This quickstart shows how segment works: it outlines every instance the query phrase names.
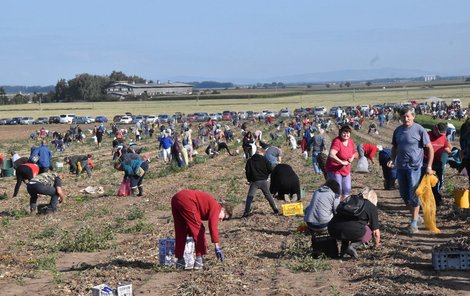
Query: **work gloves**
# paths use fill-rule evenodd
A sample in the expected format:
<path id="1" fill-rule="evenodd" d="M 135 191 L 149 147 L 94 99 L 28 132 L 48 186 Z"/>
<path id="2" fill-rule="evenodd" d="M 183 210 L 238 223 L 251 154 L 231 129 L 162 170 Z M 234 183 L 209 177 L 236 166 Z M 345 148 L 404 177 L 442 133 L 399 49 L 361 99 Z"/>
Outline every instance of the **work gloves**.
<path id="1" fill-rule="evenodd" d="M 222 262 L 223 262 L 225 257 L 220 248 L 216 247 L 215 249 L 215 253 L 218 259 Z"/>

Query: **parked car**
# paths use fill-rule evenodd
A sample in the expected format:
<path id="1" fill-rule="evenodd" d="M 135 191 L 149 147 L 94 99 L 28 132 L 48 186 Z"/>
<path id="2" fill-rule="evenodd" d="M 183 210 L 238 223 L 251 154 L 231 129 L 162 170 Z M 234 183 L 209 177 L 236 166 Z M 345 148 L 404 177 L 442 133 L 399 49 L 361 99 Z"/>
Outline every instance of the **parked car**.
<path id="1" fill-rule="evenodd" d="M 222 120 L 231 120 L 232 118 L 231 112 L 229 111 L 223 111 L 222 114 Z"/>
<path id="2" fill-rule="evenodd" d="M 120 119 L 124 116 L 122 115 L 115 115 L 113 118 L 113 122 L 118 123 L 116 122 L 120 122 Z"/>
<path id="3" fill-rule="evenodd" d="M 33 123 L 34 122 L 34 118 L 32 117 L 23 117 L 21 118 L 19 123 L 23 125 L 29 125 Z"/>
<path id="4" fill-rule="evenodd" d="M 13 117 L 7 124 L 11 125 L 15 125 L 20 123 L 22 117 Z"/>
<path id="5" fill-rule="evenodd" d="M 194 121 L 198 120 L 197 119 L 197 118 L 196 114 L 188 114 L 186 117 L 187 120 L 191 122 Z"/>
<path id="6" fill-rule="evenodd" d="M 72 121 L 72 124 L 87 124 L 91 123 L 90 119 L 88 117 L 82 116 L 75 116 Z"/>
<path id="7" fill-rule="evenodd" d="M 58 116 L 50 116 L 49 119 L 49 124 L 55 124 L 60 123 L 60 117 Z"/>
<path id="8" fill-rule="evenodd" d="M 242 119 L 247 119 L 248 115 L 249 114 L 245 111 L 241 111 L 239 112 L 238 113 L 238 114 L 240 118 L 240 119 L 244 120 Z"/>
<path id="9" fill-rule="evenodd" d="M 95 122 L 99 123 L 103 123 L 104 121 L 104 123 L 108 122 L 108 121 L 107 117 L 103 116 L 98 116 L 95 118 Z"/>
<path id="10" fill-rule="evenodd" d="M 333 117 L 337 116 L 336 115 L 336 113 L 339 107 L 335 106 L 333 107 L 331 107 L 329 111 L 329 115 Z"/>
<path id="11" fill-rule="evenodd" d="M 49 118 L 47 117 L 38 117 L 37 119 L 33 121 L 33 124 L 48 124 L 49 122 Z"/>
<path id="12" fill-rule="evenodd" d="M 159 116 L 158 114 L 158 119 L 160 123 L 166 123 L 170 120 L 170 116 L 167 114 L 160 114 Z"/>
<path id="13" fill-rule="evenodd" d="M 145 116 L 143 115 L 138 115 L 134 116 L 131 122 L 132 123 L 144 122 L 145 120 Z"/>
<path id="14" fill-rule="evenodd" d="M 94 123 L 95 122 L 95 118 L 94 117 L 86 116 L 85 116 L 89 121 L 90 123 Z"/>
<path id="15" fill-rule="evenodd" d="M 202 122 L 207 121 L 209 118 L 209 116 L 207 112 L 197 112 L 199 113 L 195 113 L 196 117 L 196 119 L 197 121 Z"/>
<path id="16" fill-rule="evenodd" d="M 76 115 L 72 114 L 63 114 L 59 116 L 60 118 L 60 123 L 64 123 L 68 124 L 72 123 L 73 119 Z"/>
<path id="17" fill-rule="evenodd" d="M 218 121 L 222 119 L 221 118 L 220 119 L 217 113 L 210 113 L 209 116 L 212 120 Z"/>
<path id="18" fill-rule="evenodd" d="M 159 118 L 155 115 L 148 115 L 146 118 L 146 122 L 150 124 L 156 123 L 154 122 Z"/>
<path id="19" fill-rule="evenodd" d="M 125 115 L 127 116 L 122 116 L 119 121 L 120 123 L 124 123 L 127 124 L 131 123 L 133 119 L 131 118 L 133 117 L 129 116 Z"/>
<path id="20" fill-rule="evenodd" d="M 315 107 L 314 111 L 314 115 L 320 116 L 324 116 L 325 115 L 327 111 L 325 107 L 323 106 L 317 106 L 319 107 Z"/>
<path id="21" fill-rule="evenodd" d="M 265 118 L 272 117 L 276 117 L 277 113 L 276 115 L 276 112 L 268 110 L 267 109 L 264 116 Z"/>
<path id="22" fill-rule="evenodd" d="M 282 109 L 281 111 L 280 109 L 279 116 L 282 117 L 290 117 L 292 116 L 291 112 L 287 109 Z"/>
<path id="23" fill-rule="evenodd" d="M 8 118 L 1 118 L 0 121 L 0 125 L 5 125 L 12 119 Z"/>

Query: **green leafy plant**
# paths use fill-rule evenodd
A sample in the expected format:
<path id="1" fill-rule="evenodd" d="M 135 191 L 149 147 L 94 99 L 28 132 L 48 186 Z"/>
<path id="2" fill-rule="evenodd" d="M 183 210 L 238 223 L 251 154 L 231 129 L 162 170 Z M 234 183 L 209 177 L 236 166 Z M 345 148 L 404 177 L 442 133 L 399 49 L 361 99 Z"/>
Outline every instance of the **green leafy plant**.
<path id="1" fill-rule="evenodd" d="M 113 239 L 114 234 L 108 226 L 102 231 L 96 232 L 92 230 L 89 226 L 82 226 L 76 233 L 72 234 L 66 230 L 63 234 L 58 245 L 58 250 L 65 252 L 94 252 L 100 250 L 109 248 L 109 244 L 108 241 Z"/>
<path id="2" fill-rule="evenodd" d="M 8 198 L 7 194 L 6 193 L 5 191 L 3 194 L 0 194 L 0 200 L 4 200 Z"/>
<path id="3" fill-rule="evenodd" d="M 135 220 L 140 219 L 144 217 L 144 211 L 139 208 L 136 206 L 132 206 L 129 210 L 127 216 L 127 220 Z"/>

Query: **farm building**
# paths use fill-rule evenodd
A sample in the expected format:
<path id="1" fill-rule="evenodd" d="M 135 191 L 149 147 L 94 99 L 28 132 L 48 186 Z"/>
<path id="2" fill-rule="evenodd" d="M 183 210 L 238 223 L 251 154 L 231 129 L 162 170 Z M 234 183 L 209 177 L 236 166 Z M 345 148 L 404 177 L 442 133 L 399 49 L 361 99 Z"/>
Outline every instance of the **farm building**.
<path id="1" fill-rule="evenodd" d="M 106 90 L 108 95 L 113 95 L 121 97 L 129 96 L 130 95 L 137 96 L 145 94 L 149 96 L 168 95 L 185 95 L 192 94 L 192 86 L 188 84 L 180 83 L 170 83 L 162 84 L 158 82 L 156 83 L 138 83 L 116 82 L 108 87 Z"/>

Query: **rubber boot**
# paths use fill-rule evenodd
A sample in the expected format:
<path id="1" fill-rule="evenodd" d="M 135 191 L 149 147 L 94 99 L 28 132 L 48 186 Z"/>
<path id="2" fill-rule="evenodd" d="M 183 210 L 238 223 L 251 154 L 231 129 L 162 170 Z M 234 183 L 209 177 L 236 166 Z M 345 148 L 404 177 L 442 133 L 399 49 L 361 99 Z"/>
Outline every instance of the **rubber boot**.
<path id="1" fill-rule="evenodd" d="M 131 194 L 132 196 L 136 196 L 138 192 L 138 188 L 136 187 L 132 187 L 131 190 Z"/>
<path id="2" fill-rule="evenodd" d="M 141 185 L 139 186 L 138 187 L 138 192 L 137 196 L 143 196 L 143 186 Z"/>

